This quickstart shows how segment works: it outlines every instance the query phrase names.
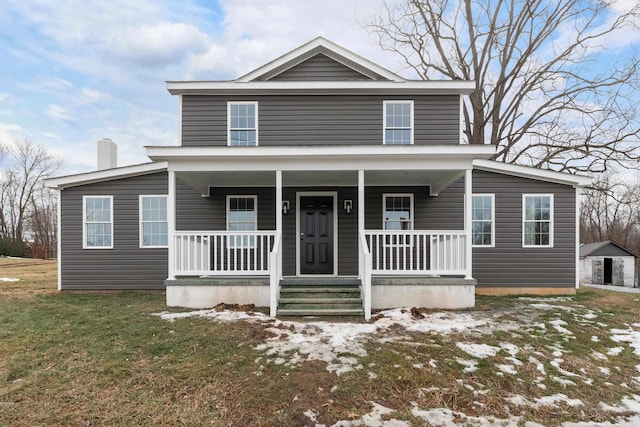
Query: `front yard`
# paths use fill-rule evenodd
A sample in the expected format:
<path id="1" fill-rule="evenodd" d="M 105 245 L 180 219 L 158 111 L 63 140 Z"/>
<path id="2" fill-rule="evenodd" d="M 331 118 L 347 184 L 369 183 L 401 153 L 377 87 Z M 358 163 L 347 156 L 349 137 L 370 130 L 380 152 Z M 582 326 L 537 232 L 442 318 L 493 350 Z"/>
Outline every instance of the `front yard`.
<path id="1" fill-rule="evenodd" d="M 66 425 L 105 426 L 120 425 L 306 426 L 511 425 L 640 425 L 640 295 L 620 294 L 599 290 L 581 290 L 575 298 L 478 298 L 477 309 L 466 311 L 395 310 L 381 313 L 370 323 L 345 319 L 270 319 L 259 312 L 216 310 L 193 312 L 166 309 L 161 293 L 59 294 L 55 289 L 55 262 L 0 259 L 0 425 Z"/>

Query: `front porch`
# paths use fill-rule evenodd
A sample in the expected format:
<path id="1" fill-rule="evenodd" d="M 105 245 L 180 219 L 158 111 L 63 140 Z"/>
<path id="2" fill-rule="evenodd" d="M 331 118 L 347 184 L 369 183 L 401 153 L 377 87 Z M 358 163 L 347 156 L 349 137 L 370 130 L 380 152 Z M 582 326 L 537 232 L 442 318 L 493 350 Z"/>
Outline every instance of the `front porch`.
<path id="1" fill-rule="evenodd" d="M 290 278 L 352 278 L 357 279 L 363 315 L 369 320 L 372 308 L 388 308 L 409 305 L 446 308 L 474 306 L 474 282 L 472 278 L 471 214 L 473 158 L 489 155 L 493 150 L 486 147 L 461 146 L 443 147 L 398 146 L 377 148 L 365 147 L 290 148 L 285 151 L 274 147 L 206 149 L 191 153 L 189 149 L 177 150 L 171 147 L 149 149 L 150 158 L 168 160 L 168 230 L 169 234 L 167 296 L 168 305 L 206 305 L 195 300 L 235 303 L 249 303 L 269 307 L 272 317 L 278 314 L 283 282 Z M 211 281 L 224 278 L 224 283 L 210 283 L 206 292 L 201 284 L 179 282 L 190 278 Z M 248 277 L 262 280 L 262 284 L 249 288 L 240 284 Z M 178 296 L 179 292 L 193 296 L 186 299 Z M 446 197 L 437 197 L 446 188 Z"/>

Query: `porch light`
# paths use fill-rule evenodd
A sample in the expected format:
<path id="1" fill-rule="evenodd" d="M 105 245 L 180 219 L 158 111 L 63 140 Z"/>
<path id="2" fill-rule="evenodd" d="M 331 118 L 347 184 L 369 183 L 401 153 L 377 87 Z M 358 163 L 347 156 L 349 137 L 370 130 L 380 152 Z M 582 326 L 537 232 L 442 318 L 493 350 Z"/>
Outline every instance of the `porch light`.
<path id="1" fill-rule="evenodd" d="M 348 215 L 351 211 L 353 207 L 353 201 L 350 199 L 345 199 L 344 202 L 344 209 Z"/>
<path id="2" fill-rule="evenodd" d="M 290 205 L 288 200 L 284 200 L 282 204 L 282 211 L 285 216 L 288 212 L 290 208 Z"/>

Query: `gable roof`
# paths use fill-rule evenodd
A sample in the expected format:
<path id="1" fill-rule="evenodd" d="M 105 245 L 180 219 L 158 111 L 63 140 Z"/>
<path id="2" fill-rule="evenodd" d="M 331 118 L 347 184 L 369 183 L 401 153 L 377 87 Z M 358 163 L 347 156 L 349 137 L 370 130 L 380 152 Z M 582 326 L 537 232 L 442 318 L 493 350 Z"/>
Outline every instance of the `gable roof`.
<path id="1" fill-rule="evenodd" d="M 372 80 L 387 80 L 399 82 L 407 81 L 404 78 L 336 44 L 322 37 L 318 37 L 252 71 L 240 77 L 235 81 L 242 82 L 246 82 L 260 80 L 270 80 L 274 77 L 302 63 L 319 54 L 329 57 L 334 61 L 361 74 Z"/>
<path id="2" fill-rule="evenodd" d="M 561 184 L 570 185 L 577 187 L 586 187 L 592 184 L 592 178 L 584 176 L 548 170 L 527 166 L 512 164 L 491 160 L 478 159 L 473 161 L 474 169 L 483 170 L 491 172 L 520 177 Z"/>
<path id="3" fill-rule="evenodd" d="M 607 241 L 596 242 L 580 245 L 579 250 L 579 254 L 580 258 L 583 258 L 592 255 L 596 253 L 602 249 L 610 245 L 614 246 L 627 253 L 631 256 L 637 257 L 637 255 L 631 251 L 616 243 L 610 240 L 605 240 Z"/>
<path id="4" fill-rule="evenodd" d="M 106 181 L 150 174 L 167 170 L 167 162 L 150 162 L 141 164 L 127 166 L 81 173 L 53 178 L 45 180 L 45 186 L 54 189 L 60 189 Z"/>

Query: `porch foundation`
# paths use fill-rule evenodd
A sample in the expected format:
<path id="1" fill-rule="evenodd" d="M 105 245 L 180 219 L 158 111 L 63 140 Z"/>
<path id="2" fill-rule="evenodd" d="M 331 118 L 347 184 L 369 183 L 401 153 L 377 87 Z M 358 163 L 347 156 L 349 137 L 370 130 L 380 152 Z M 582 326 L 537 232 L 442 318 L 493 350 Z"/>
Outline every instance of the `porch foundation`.
<path id="1" fill-rule="evenodd" d="M 200 309 L 213 307 L 220 303 L 233 304 L 253 304 L 257 307 L 269 307 L 269 278 L 238 278 L 198 278 L 165 280 L 167 306 L 174 307 L 196 308 Z"/>
<path id="2" fill-rule="evenodd" d="M 424 277 L 405 277 L 401 278 L 395 277 L 373 277 L 372 282 L 372 309 L 385 309 L 399 307 L 421 307 L 437 309 L 458 309 L 475 307 L 475 290 L 476 280 L 460 278 Z"/>

